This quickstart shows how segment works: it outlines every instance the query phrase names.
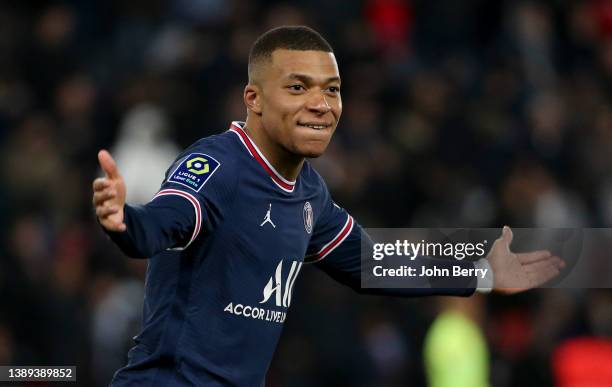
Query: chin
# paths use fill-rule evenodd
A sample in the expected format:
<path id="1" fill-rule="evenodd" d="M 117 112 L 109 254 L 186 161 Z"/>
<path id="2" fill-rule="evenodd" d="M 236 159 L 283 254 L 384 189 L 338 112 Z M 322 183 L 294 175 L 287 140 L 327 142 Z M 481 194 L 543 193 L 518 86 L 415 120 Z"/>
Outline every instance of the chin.
<path id="1" fill-rule="evenodd" d="M 320 151 L 322 152 L 309 152 L 304 154 L 304 157 L 307 158 L 317 158 L 323 155 L 324 151 Z"/>
<path id="2" fill-rule="evenodd" d="M 299 149 L 296 153 L 303 157 L 308 158 L 317 158 L 324 154 L 325 150 L 326 150 L 327 146 L 318 146 L 316 147 L 311 147 Z"/>

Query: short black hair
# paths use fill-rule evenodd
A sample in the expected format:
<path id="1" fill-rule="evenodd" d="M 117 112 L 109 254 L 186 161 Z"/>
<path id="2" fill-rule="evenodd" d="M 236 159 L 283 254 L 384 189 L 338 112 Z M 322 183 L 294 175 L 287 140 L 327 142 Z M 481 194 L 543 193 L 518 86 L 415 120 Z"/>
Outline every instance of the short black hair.
<path id="1" fill-rule="evenodd" d="M 270 30 L 261 35 L 254 43 L 250 49 L 248 65 L 249 78 L 251 78 L 254 64 L 262 60 L 269 60 L 275 50 L 280 49 L 296 50 L 301 51 L 313 50 L 333 53 L 332 47 L 318 32 L 307 26 L 282 26 Z"/>

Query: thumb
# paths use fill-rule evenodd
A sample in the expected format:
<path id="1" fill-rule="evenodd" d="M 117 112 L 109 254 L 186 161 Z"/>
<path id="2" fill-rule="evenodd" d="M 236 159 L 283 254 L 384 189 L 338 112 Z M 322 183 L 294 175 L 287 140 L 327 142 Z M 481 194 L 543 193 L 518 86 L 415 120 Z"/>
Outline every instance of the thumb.
<path id="1" fill-rule="evenodd" d="M 120 177 L 119 172 L 116 164 L 109 152 L 103 149 L 99 151 L 98 156 L 99 163 L 104 172 L 106 173 L 107 177 L 111 179 Z"/>
<path id="2" fill-rule="evenodd" d="M 509 226 L 504 226 L 502 232 L 502 240 L 504 241 L 508 248 L 509 249 L 513 239 L 513 233 Z"/>

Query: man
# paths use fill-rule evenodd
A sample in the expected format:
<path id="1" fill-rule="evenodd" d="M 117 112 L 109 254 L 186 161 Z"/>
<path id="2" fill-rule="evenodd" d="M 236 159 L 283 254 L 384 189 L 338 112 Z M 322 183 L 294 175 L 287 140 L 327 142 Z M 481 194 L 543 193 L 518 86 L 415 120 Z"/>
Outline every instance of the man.
<path id="1" fill-rule="evenodd" d="M 408 296 L 438 294 L 471 295 L 477 287 L 491 287 L 468 277 L 454 288 L 360 289 L 360 257 L 362 230 L 348 213 L 333 202 L 323 181 L 304 158 L 323 155 L 335 130 L 342 111 L 339 71 L 332 49 L 318 33 L 306 27 L 281 27 L 267 32 L 254 43 L 249 58 L 249 82 L 243 92 L 248 115 L 245 123 L 233 122 L 228 131 L 198 141 L 182 153 L 168 170 L 159 192 L 144 206 L 125 205 L 126 186 L 110 154 L 103 150 L 98 156 L 106 177 L 94 180 L 94 203 L 99 222 L 126 254 L 136 257 L 150 257 L 144 306 L 144 326 L 128 356 L 128 365 L 116 373 L 112 386 L 162 386 L 174 385 L 225 386 L 262 386 L 292 298 L 292 290 L 303 263 L 313 263 L 339 281 L 359 291 Z M 512 292 L 539 285 L 558 273 L 560 260 L 544 251 L 517 255 L 510 252 L 511 231 L 507 227 L 489 255 L 490 266 L 496 273 L 494 287 Z M 465 268 L 475 268 L 471 262 L 434 260 L 419 256 L 418 264 L 459 265 Z M 489 266 L 484 259 L 476 265 Z"/>

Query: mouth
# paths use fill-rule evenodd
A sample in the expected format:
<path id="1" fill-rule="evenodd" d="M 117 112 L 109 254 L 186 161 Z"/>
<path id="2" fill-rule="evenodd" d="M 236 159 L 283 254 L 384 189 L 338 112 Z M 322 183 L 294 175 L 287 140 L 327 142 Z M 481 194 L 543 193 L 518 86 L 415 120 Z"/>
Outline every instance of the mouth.
<path id="1" fill-rule="evenodd" d="M 333 125 L 328 123 L 307 122 L 298 122 L 298 126 L 306 127 L 311 129 L 318 130 L 323 130 L 331 127 Z"/>

